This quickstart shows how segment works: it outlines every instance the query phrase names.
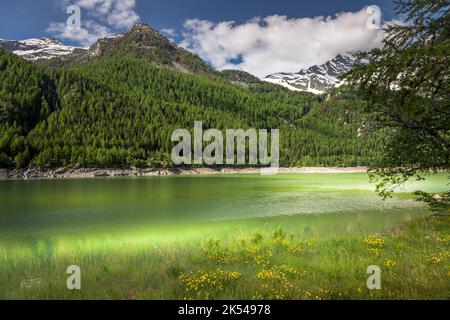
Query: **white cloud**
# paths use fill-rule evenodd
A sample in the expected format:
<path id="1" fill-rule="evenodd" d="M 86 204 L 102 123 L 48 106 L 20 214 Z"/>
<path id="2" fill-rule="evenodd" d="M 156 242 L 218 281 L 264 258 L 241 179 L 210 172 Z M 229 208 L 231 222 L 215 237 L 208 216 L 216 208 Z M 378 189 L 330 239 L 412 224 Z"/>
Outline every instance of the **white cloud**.
<path id="1" fill-rule="evenodd" d="M 104 0 L 105 3 L 108 2 L 110 3 L 108 8 L 107 19 L 108 24 L 116 29 L 129 28 L 139 21 L 139 17 L 135 11 L 135 0 L 115 0 L 117 1 L 109 0 Z"/>
<path id="2" fill-rule="evenodd" d="M 160 30 L 161 32 L 162 33 L 168 36 L 175 36 L 176 34 L 176 33 L 175 29 L 171 28 L 164 28 Z"/>
<path id="3" fill-rule="evenodd" d="M 368 29 L 367 24 L 368 15 L 365 8 L 355 13 L 350 12 L 340 13 L 332 17 L 322 17 L 289 19 L 285 16 L 274 15 L 263 18 L 255 18 L 243 24 L 237 24 L 231 21 L 216 23 L 204 20 L 195 19 L 186 21 L 184 25 L 185 30 L 183 34 L 184 38 L 180 45 L 198 54 L 204 59 L 210 61 L 217 69 L 225 69 L 229 68 L 240 69 L 262 77 L 272 73 L 298 71 L 316 64 L 321 64 L 341 53 L 352 51 L 367 50 L 380 46 L 383 38 L 383 31 Z"/>
<path id="4" fill-rule="evenodd" d="M 163 28 L 159 31 L 168 38 L 168 40 L 172 42 L 172 43 L 176 43 L 175 39 L 174 38 L 178 35 L 175 29 L 171 28 Z"/>
<path id="5" fill-rule="evenodd" d="M 131 27 L 140 20 L 139 15 L 135 12 L 136 0 L 79 0 L 73 1 L 63 0 L 61 4 L 64 9 L 73 4 L 78 5 L 81 9 L 81 28 L 76 28 L 69 26 L 61 22 L 52 22 L 47 29 L 48 32 L 61 39 L 71 40 L 79 43 L 82 45 L 87 45 L 91 44 L 100 38 L 108 36 L 112 34 Z"/>
<path id="6" fill-rule="evenodd" d="M 72 27 L 68 27 L 65 23 L 51 23 L 47 29 L 47 31 L 53 34 L 57 37 L 61 39 L 66 39 L 74 41 L 78 43 L 83 46 L 87 46 L 91 44 L 97 40 L 97 39 L 106 37 L 112 34 L 111 33 L 110 30 L 106 27 L 90 20 L 86 22 L 85 27 L 77 28 Z"/>

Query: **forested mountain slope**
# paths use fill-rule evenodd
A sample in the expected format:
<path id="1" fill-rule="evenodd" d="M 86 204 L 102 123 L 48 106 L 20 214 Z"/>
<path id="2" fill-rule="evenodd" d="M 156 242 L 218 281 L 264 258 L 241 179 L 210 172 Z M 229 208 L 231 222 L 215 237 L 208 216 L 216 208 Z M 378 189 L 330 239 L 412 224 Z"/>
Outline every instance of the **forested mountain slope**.
<path id="1" fill-rule="evenodd" d="M 323 97 L 305 93 L 292 92 L 279 86 L 255 80 L 247 75 L 233 73 L 201 72 L 194 74 L 153 63 L 147 56 L 137 56 L 133 54 L 109 54 L 97 59 L 60 68 L 39 65 L 27 61 L 4 50 L 0 50 L 0 167 L 52 166 L 88 167 L 171 166 L 170 155 L 173 144 L 170 139 L 173 130 L 179 128 L 193 128 L 193 121 L 203 121 L 205 129 L 210 128 L 226 129 L 231 128 L 279 128 L 281 136 L 281 166 L 348 166 L 367 165 L 382 144 L 379 137 L 358 137 L 357 132 L 362 120 L 358 111 L 358 101 L 353 98 L 331 98 L 325 101 Z"/>

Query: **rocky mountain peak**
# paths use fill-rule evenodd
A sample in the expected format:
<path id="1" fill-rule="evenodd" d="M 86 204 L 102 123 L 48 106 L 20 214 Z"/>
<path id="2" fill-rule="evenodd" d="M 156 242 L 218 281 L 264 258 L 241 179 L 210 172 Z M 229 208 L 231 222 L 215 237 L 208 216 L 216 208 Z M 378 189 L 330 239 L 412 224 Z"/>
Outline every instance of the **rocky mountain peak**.
<path id="1" fill-rule="evenodd" d="M 63 56 L 68 55 L 74 52 L 78 48 L 71 46 L 67 46 L 58 41 L 54 39 L 46 38 L 31 38 L 33 39 L 19 40 L 21 41 L 12 40 L 8 40 L 0 39 L 0 47 L 12 52 L 26 59 L 30 60 L 49 59 Z"/>
<path id="2" fill-rule="evenodd" d="M 334 58 L 321 65 L 315 65 L 307 69 L 303 69 L 296 73 L 278 73 L 269 75 L 263 79 L 263 80 L 273 83 L 279 84 L 288 88 L 294 91 L 304 91 L 319 94 L 323 94 L 328 90 L 339 86 L 343 84 L 339 77 L 349 71 L 356 64 L 356 58 L 350 53 L 338 54 L 335 58 Z"/>
<path id="3" fill-rule="evenodd" d="M 132 31 L 156 31 L 156 30 L 152 28 L 149 24 L 143 23 L 137 23 L 129 30 Z"/>
<path id="4" fill-rule="evenodd" d="M 211 72 L 210 67 L 205 64 L 199 57 L 174 44 L 158 31 L 147 24 L 141 23 L 135 25 L 127 32 L 98 40 L 95 44 L 90 47 L 88 56 L 93 57 L 118 56 L 129 55 L 147 60 L 157 65 L 172 68 L 183 72 L 192 73 L 206 73 Z"/>
<path id="5" fill-rule="evenodd" d="M 0 47 L 10 51 L 29 60 L 46 60 L 45 64 L 52 66 L 62 67 L 83 64 L 92 60 L 110 57 L 116 57 L 131 56 L 137 58 L 146 60 L 156 65 L 175 69 L 182 72 L 191 73 L 211 73 L 212 69 L 202 60 L 196 55 L 178 46 L 170 41 L 158 31 L 154 29 L 149 25 L 144 23 L 137 23 L 129 31 L 100 39 L 88 48 L 78 48 L 70 46 L 66 46 L 56 40 L 46 38 L 32 39 L 20 41 L 0 40 Z"/>

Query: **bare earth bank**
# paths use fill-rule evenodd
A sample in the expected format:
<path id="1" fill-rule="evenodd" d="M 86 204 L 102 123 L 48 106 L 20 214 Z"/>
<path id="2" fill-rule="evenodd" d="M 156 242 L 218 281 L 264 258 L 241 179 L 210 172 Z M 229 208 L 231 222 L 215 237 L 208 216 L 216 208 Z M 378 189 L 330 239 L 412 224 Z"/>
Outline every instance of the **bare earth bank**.
<path id="1" fill-rule="evenodd" d="M 149 168 L 145 169 L 133 168 L 108 169 L 92 168 L 52 168 L 12 169 L 0 169 L 0 180 L 19 179 L 34 179 L 39 178 L 50 179 L 73 178 L 115 177 L 140 176 L 157 176 L 180 175 L 207 175 L 230 174 L 258 174 L 262 172 L 260 168 L 212 168 Z M 302 168 L 279 168 L 278 173 L 284 174 L 289 173 L 363 173 L 367 172 L 367 167 L 351 167 L 347 168 L 327 167 L 304 167 Z"/>

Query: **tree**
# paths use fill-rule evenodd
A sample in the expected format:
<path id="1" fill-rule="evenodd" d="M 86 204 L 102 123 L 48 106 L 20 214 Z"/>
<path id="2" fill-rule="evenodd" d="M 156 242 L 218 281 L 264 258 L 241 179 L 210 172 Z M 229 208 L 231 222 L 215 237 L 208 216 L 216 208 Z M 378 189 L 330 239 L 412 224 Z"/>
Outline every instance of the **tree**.
<path id="1" fill-rule="evenodd" d="M 384 149 L 382 158 L 371 169 L 372 175 L 377 179 L 379 192 L 385 197 L 390 196 L 396 186 L 415 176 L 421 179 L 427 174 L 450 170 L 450 71 L 450 2 L 446 0 L 395 0 L 397 13 L 405 18 L 404 23 L 389 25 L 384 30 L 386 34 L 383 47 L 364 54 L 360 53 L 360 59 L 367 59 L 369 63 L 359 63 L 352 71 L 345 75 L 346 81 L 357 87 L 359 95 L 367 102 L 366 106 L 371 115 L 368 123 L 372 130 L 382 129 L 386 132 L 388 139 Z M 448 193 L 444 193 L 441 198 L 448 198 Z M 425 195 L 421 193 L 421 198 L 426 199 Z"/>

